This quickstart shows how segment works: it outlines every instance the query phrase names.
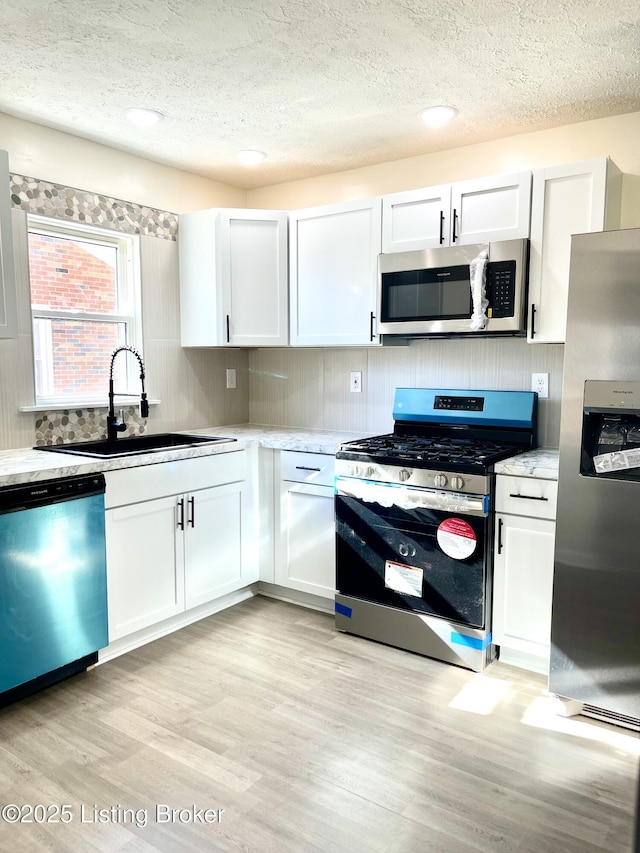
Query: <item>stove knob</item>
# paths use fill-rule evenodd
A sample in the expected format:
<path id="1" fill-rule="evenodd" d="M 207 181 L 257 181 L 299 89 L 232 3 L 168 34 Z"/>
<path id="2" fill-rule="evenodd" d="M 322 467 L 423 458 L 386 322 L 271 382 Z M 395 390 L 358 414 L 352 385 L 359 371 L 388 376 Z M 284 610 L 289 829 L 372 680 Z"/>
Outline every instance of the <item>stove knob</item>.
<path id="1" fill-rule="evenodd" d="M 439 473 L 434 476 L 434 483 L 436 487 L 442 487 L 446 486 L 447 482 L 447 478 L 445 474 Z"/>
<path id="2" fill-rule="evenodd" d="M 371 466 L 367 466 L 364 468 L 363 475 L 364 477 L 370 479 L 375 475 L 376 471 L 375 467 Z"/>
<path id="3" fill-rule="evenodd" d="M 461 490 L 464 486 L 465 482 L 463 478 L 459 476 L 453 476 L 451 479 L 451 487 L 457 490 Z"/>
<path id="4" fill-rule="evenodd" d="M 398 471 L 398 478 L 400 482 L 406 482 L 411 476 L 412 472 L 409 470 L 403 468 Z"/>
<path id="5" fill-rule="evenodd" d="M 351 464 L 349 469 L 349 473 L 351 477 L 356 477 L 360 476 L 361 469 L 359 465 L 355 464 Z"/>

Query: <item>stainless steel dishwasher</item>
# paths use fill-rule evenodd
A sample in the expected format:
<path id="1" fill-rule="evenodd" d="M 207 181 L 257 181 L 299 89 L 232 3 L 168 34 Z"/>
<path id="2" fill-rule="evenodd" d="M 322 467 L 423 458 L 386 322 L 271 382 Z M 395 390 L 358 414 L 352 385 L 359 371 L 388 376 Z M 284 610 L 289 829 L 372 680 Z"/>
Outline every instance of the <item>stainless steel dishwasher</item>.
<path id="1" fill-rule="evenodd" d="M 105 481 L 101 473 L 0 488 L 0 707 L 78 672 L 97 662 L 97 651 L 108 644 L 106 563 L 104 500 Z"/>

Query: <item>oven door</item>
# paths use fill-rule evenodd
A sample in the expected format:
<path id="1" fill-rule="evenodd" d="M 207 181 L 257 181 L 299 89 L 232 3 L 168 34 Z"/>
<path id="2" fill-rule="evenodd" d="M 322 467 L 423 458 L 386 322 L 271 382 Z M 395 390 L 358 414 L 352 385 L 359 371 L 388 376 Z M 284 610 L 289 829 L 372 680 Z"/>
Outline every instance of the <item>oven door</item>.
<path id="1" fill-rule="evenodd" d="M 341 594 L 408 611 L 430 615 L 473 627 L 484 628 L 487 620 L 487 576 L 490 521 L 487 497 L 383 484 L 343 477 L 336 479 L 336 555 L 337 589 Z"/>

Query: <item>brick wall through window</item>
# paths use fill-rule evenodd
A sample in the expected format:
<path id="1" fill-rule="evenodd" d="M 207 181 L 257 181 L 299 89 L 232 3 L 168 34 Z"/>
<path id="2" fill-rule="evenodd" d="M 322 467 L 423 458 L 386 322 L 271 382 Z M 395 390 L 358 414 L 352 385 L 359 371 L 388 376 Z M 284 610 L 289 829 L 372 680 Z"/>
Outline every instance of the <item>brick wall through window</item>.
<path id="1" fill-rule="evenodd" d="M 78 310 L 95 314 L 118 314 L 117 259 L 117 247 L 88 244 L 61 236 L 50 236 L 29 232 L 29 264 L 32 308 L 37 316 L 37 309 Z M 48 341 L 49 386 L 48 395 L 56 397 L 88 397 L 106 394 L 111 353 L 122 340 L 124 330 L 121 324 L 82 319 L 37 319 L 37 323 L 49 324 L 43 339 Z M 121 389 L 125 388 L 124 365 L 118 363 L 116 381 Z"/>

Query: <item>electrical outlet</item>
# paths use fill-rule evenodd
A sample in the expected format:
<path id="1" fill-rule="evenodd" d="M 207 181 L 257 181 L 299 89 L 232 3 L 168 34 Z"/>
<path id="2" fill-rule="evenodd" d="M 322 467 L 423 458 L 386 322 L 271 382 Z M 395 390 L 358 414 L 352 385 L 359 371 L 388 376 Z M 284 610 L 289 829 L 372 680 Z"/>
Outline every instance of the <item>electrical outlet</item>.
<path id="1" fill-rule="evenodd" d="M 537 393 L 539 398 L 544 399 L 548 398 L 549 394 L 549 373 L 533 373 L 531 380 L 531 390 Z"/>
<path id="2" fill-rule="evenodd" d="M 226 370 L 226 389 L 236 389 L 236 369 L 231 368 Z"/>
<path id="3" fill-rule="evenodd" d="M 350 374 L 350 391 L 354 393 L 362 393 L 362 371 L 352 371 Z"/>

